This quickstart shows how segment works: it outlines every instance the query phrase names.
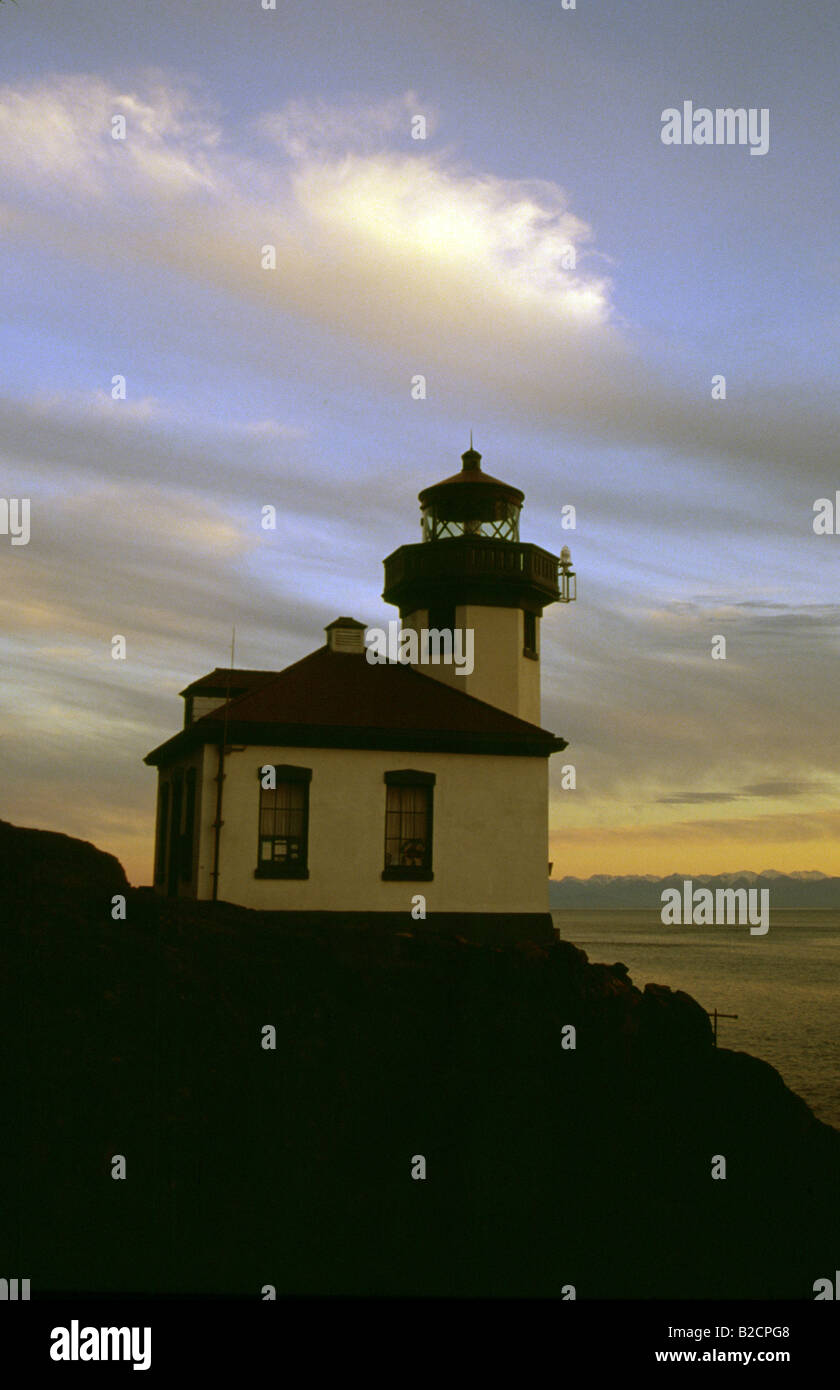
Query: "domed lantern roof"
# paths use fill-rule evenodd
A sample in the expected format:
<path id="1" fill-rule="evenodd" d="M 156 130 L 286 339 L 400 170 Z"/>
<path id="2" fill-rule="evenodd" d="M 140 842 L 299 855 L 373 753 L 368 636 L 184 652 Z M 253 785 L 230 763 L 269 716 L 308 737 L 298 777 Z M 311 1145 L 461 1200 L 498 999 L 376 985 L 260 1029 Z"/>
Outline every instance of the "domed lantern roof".
<path id="1" fill-rule="evenodd" d="M 472 447 L 472 440 L 470 447 L 462 456 L 462 471 L 421 491 L 419 497 L 422 514 L 423 540 L 428 541 L 480 536 L 513 541 L 519 540 L 519 517 L 524 498 L 522 491 L 481 471 L 481 454 Z"/>

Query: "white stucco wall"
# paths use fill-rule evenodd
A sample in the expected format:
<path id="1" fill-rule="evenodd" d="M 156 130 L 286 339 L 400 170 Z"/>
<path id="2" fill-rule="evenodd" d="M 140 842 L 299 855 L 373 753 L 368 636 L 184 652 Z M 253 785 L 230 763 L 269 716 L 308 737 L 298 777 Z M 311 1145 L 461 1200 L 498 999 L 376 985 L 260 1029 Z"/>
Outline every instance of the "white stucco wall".
<path id="1" fill-rule="evenodd" d="M 424 894 L 428 912 L 543 912 L 548 911 L 547 758 L 264 747 L 229 753 L 226 760 L 220 861 L 219 898 L 253 908 L 325 911 L 410 911 L 412 896 Z M 285 763 L 311 768 L 308 879 L 255 879 L 258 849 L 259 767 Z M 407 768 L 435 773 L 433 828 L 433 881 L 383 881 L 386 787 L 383 773 Z M 196 891 L 201 899 L 212 896 L 212 883 L 217 749 L 204 748 L 199 809 L 201 829 Z"/>
<path id="2" fill-rule="evenodd" d="M 540 662 L 524 656 L 524 615 L 521 609 L 467 604 L 456 607 L 456 627 L 472 629 L 474 634 L 474 669 L 470 675 L 458 675 L 456 665 L 418 664 L 417 669 L 444 682 L 536 725 L 540 725 Z M 419 632 L 428 626 L 428 610 L 421 609 L 406 616 L 403 625 Z M 540 618 L 536 617 L 537 650 L 540 650 Z"/>

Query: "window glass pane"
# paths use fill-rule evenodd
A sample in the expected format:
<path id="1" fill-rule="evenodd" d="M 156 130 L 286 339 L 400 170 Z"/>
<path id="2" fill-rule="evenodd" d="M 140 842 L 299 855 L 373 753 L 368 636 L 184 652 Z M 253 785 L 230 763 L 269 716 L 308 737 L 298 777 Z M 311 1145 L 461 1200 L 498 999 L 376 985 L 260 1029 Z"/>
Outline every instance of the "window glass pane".
<path id="1" fill-rule="evenodd" d="M 275 789 L 260 789 L 259 835 L 260 839 L 259 860 L 281 864 L 293 862 L 299 863 L 306 862 L 305 837 L 308 784 L 296 781 L 292 782 L 280 782 Z"/>
<path id="2" fill-rule="evenodd" d="M 387 789 L 386 816 L 385 865 L 395 867 L 422 867 L 426 865 L 428 856 L 428 819 L 429 797 L 428 788 L 421 786 L 399 786 L 389 785 Z"/>

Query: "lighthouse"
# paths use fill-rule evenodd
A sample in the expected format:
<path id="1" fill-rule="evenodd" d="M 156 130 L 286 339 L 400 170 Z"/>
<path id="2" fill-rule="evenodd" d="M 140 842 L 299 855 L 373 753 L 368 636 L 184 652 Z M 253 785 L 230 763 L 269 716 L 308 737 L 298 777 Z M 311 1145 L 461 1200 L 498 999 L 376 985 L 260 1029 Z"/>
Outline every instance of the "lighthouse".
<path id="1" fill-rule="evenodd" d="M 554 939 L 548 902 L 548 762 L 567 742 L 540 725 L 540 618 L 547 605 L 573 599 L 575 578 L 567 550 L 558 557 L 518 538 L 523 492 L 483 472 L 479 453 L 470 445 L 459 473 L 420 492 L 422 541 L 401 546 L 385 559 L 385 598 L 400 612 L 399 652 L 372 661 L 371 635 L 383 633 L 350 615 L 328 622 L 323 646 L 277 670 L 215 668 L 184 688 L 183 727 L 145 757 L 159 779 L 154 884 L 161 895 L 227 902 L 272 912 L 298 924 L 383 924 L 401 931 L 443 930 L 485 941 Z M 420 656 L 405 660 L 408 646 Z"/>
<path id="2" fill-rule="evenodd" d="M 403 628 L 421 632 L 470 632 L 473 654 L 469 673 L 452 662 L 429 659 L 429 642 L 417 645 L 422 655 L 415 668 L 534 725 L 540 724 L 540 625 L 544 609 L 555 602 L 570 602 L 575 596 L 575 577 L 566 546 L 559 557 L 538 546 L 520 541 L 520 515 L 524 500 L 523 491 L 482 471 L 481 454 L 471 445 L 462 456 L 462 470 L 420 492 L 422 540 L 418 543 L 399 546 L 385 561 L 384 599 L 398 608 Z"/>

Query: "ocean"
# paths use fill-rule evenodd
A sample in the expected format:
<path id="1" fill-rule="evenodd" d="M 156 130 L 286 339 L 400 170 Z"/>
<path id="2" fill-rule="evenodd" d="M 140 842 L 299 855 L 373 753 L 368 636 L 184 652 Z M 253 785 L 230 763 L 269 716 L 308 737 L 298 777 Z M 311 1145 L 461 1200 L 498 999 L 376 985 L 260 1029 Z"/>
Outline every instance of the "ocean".
<path id="1" fill-rule="evenodd" d="M 840 1129 L 840 913 L 833 910 L 771 912 L 769 932 L 764 936 L 750 936 L 749 927 L 663 926 L 658 911 L 553 910 L 552 917 L 560 935 L 585 951 L 592 962 L 625 962 L 637 988 L 651 982 L 686 991 L 709 1011 L 738 1015 L 737 1019 L 718 1020 L 718 1046 L 751 1053 L 774 1065 L 790 1088 L 802 1096 L 819 1119 Z"/>

